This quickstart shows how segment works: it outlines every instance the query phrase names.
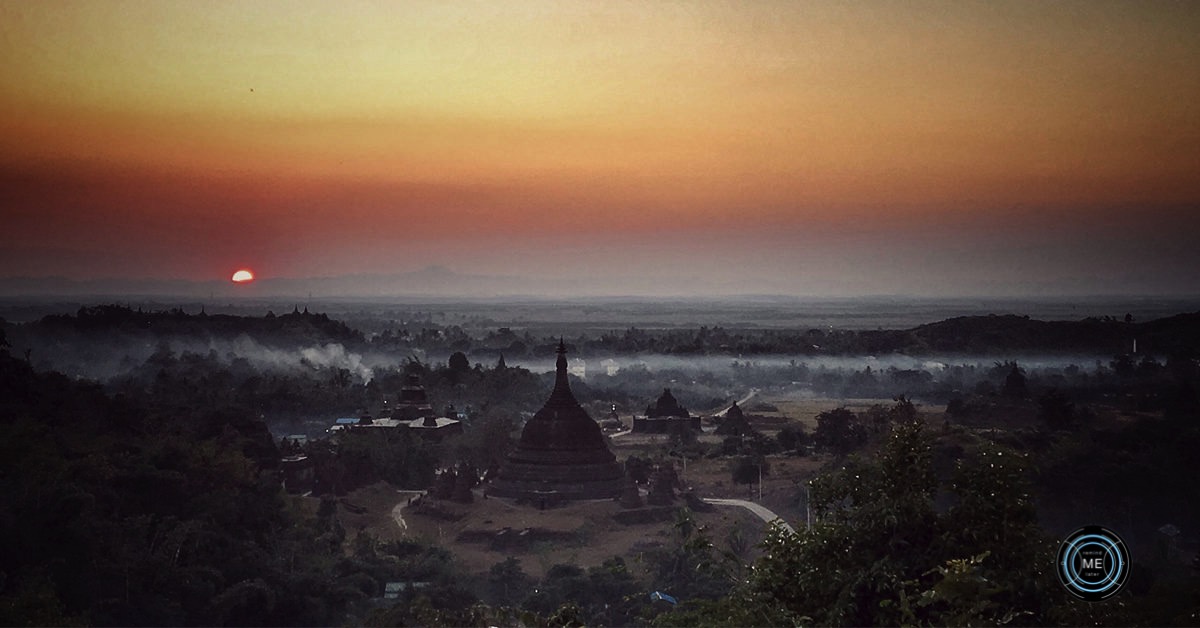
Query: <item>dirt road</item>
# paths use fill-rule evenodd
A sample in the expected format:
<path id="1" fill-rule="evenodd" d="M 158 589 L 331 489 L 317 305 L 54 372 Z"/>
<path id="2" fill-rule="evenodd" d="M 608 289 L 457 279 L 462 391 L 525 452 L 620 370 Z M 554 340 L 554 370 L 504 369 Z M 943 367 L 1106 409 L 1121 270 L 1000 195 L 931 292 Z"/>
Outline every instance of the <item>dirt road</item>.
<path id="1" fill-rule="evenodd" d="M 742 406 L 746 404 L 758 394 L 759 390 L 756 388 L 752 388 L 746 396 L 736 402 L 737 405 Z M 714 417 L 724 417 L 732 406 L 725 408 L 722 410 L 713 414 Z"/>
<path id="2" fill-rule="evenodd" d="M 402 511 L 411 501 L 424 494 L 426 491 L 405 491 L 397 490 L 400 495 L 400 500 L 392 509 L 391 514 L 397 525 L 403 530 L 407 531 L 408 526 L 402 515 Z"/>
<path id="3" fill-rule="evenodd" d="M 759 504 L 745 500 L 718 498 L 703 498 L 703 501 L 710 504 L 724 506 L 739 506 L 747 509 L 760 518 L 765 522 L 770 523 L 778 520 L 788 532 L 795 534 L 794 528 L 774 512 Z"/>

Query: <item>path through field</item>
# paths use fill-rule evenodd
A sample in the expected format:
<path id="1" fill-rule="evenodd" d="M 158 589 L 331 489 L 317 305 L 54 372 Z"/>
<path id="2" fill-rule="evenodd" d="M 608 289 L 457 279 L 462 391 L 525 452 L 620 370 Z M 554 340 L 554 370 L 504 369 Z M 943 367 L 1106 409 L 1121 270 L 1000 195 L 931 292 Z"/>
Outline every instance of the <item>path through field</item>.
<path id="1" fill-rule="evenodd" d="M 767 523 L 769 523 L 779 520 L 783 527 L 790 533 L 795 533 L 794 528 L 784 520 L 772 511 L 761 505 L 750 501 L 735 499 L 713 498 L 703 498 L 703 501 L 710 504 L 724 506 L 739 506 L 747 509 Z"/>

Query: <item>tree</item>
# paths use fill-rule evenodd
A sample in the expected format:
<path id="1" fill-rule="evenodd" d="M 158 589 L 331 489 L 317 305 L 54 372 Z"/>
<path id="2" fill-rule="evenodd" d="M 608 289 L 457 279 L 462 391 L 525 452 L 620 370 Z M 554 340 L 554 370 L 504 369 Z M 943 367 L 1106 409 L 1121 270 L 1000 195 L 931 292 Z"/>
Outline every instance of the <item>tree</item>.
<path id="1" fill-rule="evenodd" d="M 930 559 L 939 529 L 932 499 L 936 487 L 928 438 L 918 422 L 895 426 L 877 459 L 870 461 L 851 459 L 841 470 L 818 478 L 812 485 L 812 504 L 819 518 L 815 525 L 794 535 L 775 529 L 764 544 L 765 556 L 756 563 L 744 600 L 769 611 L 764 623 L 807 623 L 849 625 L 914 623 L 906 615 L 905 600 L 916 595 L 924 575 L 937 562 Z"/>
<path id="2" fill-rule="evenodd" d="M 1136 365 L 1132 356 L 1128 354 L 1122 354 L 1115 357 L 1109 364 L 1110 367 L 1119 378 L 1130 378 L 1134 376 L 1136 372 Z"/>
<path id="3" fill-rule="evenodd" d="M 1023 371 L 1016 362 L 1012 362 L 1009 372 L 1006 376 L 1002 392 L 1004 396 L 1012 398 L 1024 398 L 1028 397 L 1028 392 L 1025 375 Z"/>
<path id="4" fill-rule="evenodd" d="M 840 407 L 817 415 L 817 427 L 813 435 L 815 443 L 820 447 L 839 455 L 845 455 L 864 444 L 867 439 L 867 431 L 861 424 L 856 414 L 844 407 Z"/>
<path id="5" fill-rule="evenodd" d="M 669 435 L 671 443 L 673 449 L 679 451 L 697 450 L 698 438 L 696 432 L 684 421 L 673 421 L 669 427 Z"/>
<path id="6" fill-rule="evenodd" d="M 1075 417 L 1075 409 L 1074 405 L 1065 394 L 1056 389 L 1051 389 L 1038 399 L 1038 418 L 1052 429 L 1062 429 L 1068 427 L 1073 421 Z"/>
<path id="7" fill-rule="evenodd" d="M 740 456 L 734 460 L 731 469 L 731 478 L 734 483 L 741 484 L 753 484 L 759 481 L 760 477 L 769 475 L 769 464 L 765 458 L 761 456 Z"/>
<path id="8" fill-rule="evenodd" d="M 493 565 L 489 570 L 487 580 L 488 599 L 491 604 L 506 606 L 513 606 L 517 604 L 528 595 L 528 591 L 532 588 L 533 579 L 524 572 L 519 561 L 513 557 L 509 557 L 504 560 Z"/>
<path id="9" fill-rule="evenodd" d="M 803 453 L 803 448 L 809 444 L 811 437 L 801 424 L 786 424 L 775 437 L 784 452 L 796 452 Z"/>
<path id="10" fill-rule="evenodd" d="M 943 515 L 933 508 L 933 497 L 940 487 L 932 463 L 931 438 L 918 420 L 896 424 L 878 455 L 868 461 L 851 457 L 840 470 L 820 477 L 812 482 L 812 505 L 819 518 L 813 526 L 793 534 L 777 527 L 769 533 L 749 580 L 730 594 L 730 604 L 710 607 L 707 622 L 768 625 L 795 624 L 858 625 L 899 624 L 970 624 L 1039 623 L 1060 592 L 1045 566 L 1050 560 L 1030 503 L 1023 459 L 1009 450 L 986 444 L 958 465 L 952 487 L 960 502 Z"/>
<path id="11" fill-rule="evenodd" d="M 1008 623 L 1021 616 L 1017 623 L 1029 623 L 1031 617 L 1041 617 L 1050 608 L 1045 590 L 1059 590 L 1043 565 L 1051 564 L 1053 548 L 1042 536 L 1030 494 L 1026 456 L 1006 447 L 985 443 L 973 454 L 958 461 L 952 484 L 960 502 L 945 514 L 945 555 L 955 557 L 937 569 L 943 580 L 930 589 L 923 600 L 934 623 L 957 624 Z"/>
<path id="12" fill-rule="evenodd" d="M 647 558 L 653 579 L 650 584 L 654 589 L 694 598 L 718 598 L 727 594 L 732 586 L 731 575 L 727 562 L 715 550 L 705 528 L 699 525 L 688 508 L 681 508 L 675 515 L 673 543 L 666 548 L 648 552 Z"/>
<path id="13" fill-rule="evenodd" d="M 470 363 L 466 355 L 461 351 L 456 351 L 450 355 L 448 362 L 448 380 L 453 384 L 460 384 L 471 372 L 471 368 Z"/>
<path id="14" fill-rule="evenodd" d="M 456 351 L 449 357 L 448 366 L 452 371 L 460 372 L 470 371 L 470 364 L 466 355 L 460 351 Z"/>
<path id="15" fill-rule="evenodd" d="M 571 564 L 557 564 L 550 567 L 539 585 L 522 603 L 522 607 L 543 614 L 551 614 L 568 602 L 577 603 L 585 602 L 590 591 L 586 573 L 581 567 Z"/>
<path id="16" fill-rule="evenodd" d="M 600 566 L 590 567 L 588 573 L 590 596 L 588 607 L 590 617 L 588 623 L 602 625 L 633 625 L 640 605 L 636 600 L 641 600 L 642 585 L 636 581 L 629 571 L 623 558 L 615 556 L 605 560 Z"/>

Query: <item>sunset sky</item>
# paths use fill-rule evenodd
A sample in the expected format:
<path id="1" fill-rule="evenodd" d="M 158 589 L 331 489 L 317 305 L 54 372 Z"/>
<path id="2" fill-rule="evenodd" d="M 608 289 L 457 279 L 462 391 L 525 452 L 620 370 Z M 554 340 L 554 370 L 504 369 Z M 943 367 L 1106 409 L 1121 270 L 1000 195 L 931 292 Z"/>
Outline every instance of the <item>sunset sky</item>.
<path id="1" fill-rule="evenodd" d="M 222 280 L 243 266 L 266 278 L 409 272 L 437 264 L 461 273 L 539 278 L 609 278 L 604 290 L 620 294 L 622 278 L 648 278 L 716 293 L 990 295 L 1200 293 L 1200 3 L 1194 2 L 411 2 L 46 2 L 0 1 L 0 276 Z"/>

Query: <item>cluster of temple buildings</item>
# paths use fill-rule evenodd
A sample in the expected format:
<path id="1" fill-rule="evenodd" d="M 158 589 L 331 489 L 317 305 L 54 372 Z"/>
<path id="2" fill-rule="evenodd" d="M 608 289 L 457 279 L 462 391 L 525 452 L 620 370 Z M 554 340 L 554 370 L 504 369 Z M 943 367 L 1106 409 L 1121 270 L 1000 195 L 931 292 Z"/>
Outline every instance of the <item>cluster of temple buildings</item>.
<path id="1" fill-rule="evenodd" d="M 576 399 L 570 387 L 566 345 L 560 341 L 557 352 L 555 383 L 547 401 L 524 425 L 519 441 L 484 487 L 484 495 L 512 499 L 522 503 L 544 506 L 570 501 L 593 499 L 619 499 L 622 503 L 640 501 L 635 486 L 609 448 L 600 423 L 592 419 Z M 394 405 L 384 407 L 376 418 L 364 412 L 360 417 L 338 419 L 328 432 L 406 429 L 434 438 L 462 433 L 462 416 L 451 407 L 441 414 L 435 412 L 417 375 L 410 375 L 398 394 Z M 666 388 L 656 402 L 647 407 L 644 415 L 632 417 L 633 433 L 671 434 L 681 430 L 701 431 L 700 417 L 691 415 Z M 626 427 L 614 410 L 603 422 L 604 430 L 623 431 Z"/>
<path id="2" fill-rule="evenodd" d="M 385 404 L 378 417 L 373 417 L 365 412 L 359 417 L 338 418 L 328 431 L 332 433 L 348 429 L 404 429 L 415 430 L 424 436 L 437 438 L 461 433 L 463 428 L 461 415 L 450 405 L 441 416 L 435 412 L 418 375 L 409 375 L 405 384 L 399 392 L 395 405 L 389 407 Z"/>
<path id="3" fill-rule="evenodd" d="M 560 341 L 557 352 L 555 385 L 546 404 L 525 424 L 518 443 L 485 491 L 485 495 L 509 498 L 540 506 L 574 500 L 616 498 L 624 504 L 640 502 L 637 490 L 609 449 L 600 424 L 593 420 L 574 397 L 570 387 L 565 345 Z M 633 418 L 633 432 L 670 433 L 678 429 L 700 430 L 700 419 L 690 415 L 666 388 L 656 403 L 647 408 L 646 416 Z M 616 428 L 623 426 L 614 409 L 604 424 Z M 660 491 L 669 490 L 672 482 L 663 481 L 653 483 Z"/>

